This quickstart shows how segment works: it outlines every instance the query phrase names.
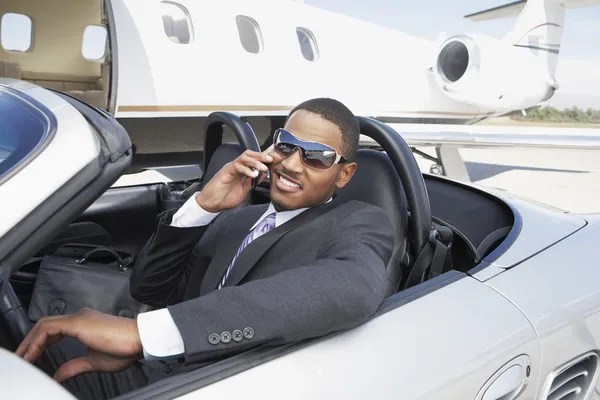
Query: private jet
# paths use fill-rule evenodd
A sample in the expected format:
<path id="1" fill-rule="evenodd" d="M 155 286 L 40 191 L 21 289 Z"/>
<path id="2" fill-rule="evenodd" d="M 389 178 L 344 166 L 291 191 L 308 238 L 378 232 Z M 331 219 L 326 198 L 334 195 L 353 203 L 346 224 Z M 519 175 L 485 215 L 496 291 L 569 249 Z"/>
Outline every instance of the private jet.
<path id="1" fill-rule="evenodd" d="M 146 155 L 159 155 L 168 146 L 170 155 L 163 155 L 161 163 L 194 162 L 202 152 L 203 137 L 197 129 L 213 111 L 228 111 L 247 118 L 261 143 L 279 126 L 292 107 L 307 98 L 326 96 L 341 100 L 356 113 L 387 122 L 466 124 L 534 106 L 551 98 L 559 86 L 555 74 L 567 9 L 600 4 L 599 0 L 524 0 L 465 16 L 474 21 L 517 16 L 514 24 L 504 37 L 499 39 L 475 33 L 442 34 L 434 41 L 304 4 L 303 0 L 231 0 L 213 1 L 177 0 L 3 0 L 0 4 L 0 77 L 19 79 L 75 96 L 114 115 L 127 130 L 134 144 L 134 165 L 143 166 Z"/>

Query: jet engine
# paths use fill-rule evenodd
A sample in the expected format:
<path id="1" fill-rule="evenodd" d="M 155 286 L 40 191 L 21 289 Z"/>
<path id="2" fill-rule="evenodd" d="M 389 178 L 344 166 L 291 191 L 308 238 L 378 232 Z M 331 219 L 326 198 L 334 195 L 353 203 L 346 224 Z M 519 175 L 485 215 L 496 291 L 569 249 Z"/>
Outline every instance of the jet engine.
<path id="1" fill-rule="evenodd" d="M 545 57 L 539 57 L 535 52 L 535 46 L 527 47 L 518 47 L 503 41 L 481 35 L 464 34 L 447 38 L 439 46 L 433 71 L 437 83 L 442 92 L 449 98 L 495 112 L 504 112 L 531 107 L 550 98 L 557 87 L 554 77 L 550 76 Z"/>

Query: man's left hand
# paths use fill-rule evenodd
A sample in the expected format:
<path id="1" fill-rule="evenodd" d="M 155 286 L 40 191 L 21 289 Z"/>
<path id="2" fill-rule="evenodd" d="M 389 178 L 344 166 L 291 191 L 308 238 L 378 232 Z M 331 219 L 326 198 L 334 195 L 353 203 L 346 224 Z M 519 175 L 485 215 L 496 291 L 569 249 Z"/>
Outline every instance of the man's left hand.
<path id="1" fill-rule="evenodd" d="M 88 309 L 84 309 L 74 314 L 62 316 L 47 317 L 40 319 L 16 350 L 15 354 L 30 362 L 36 362 L 48 346 L 57 343 L 64 337 L 71 337 L 77 339 L 88 347 L 87 356 L 71 360 L 62 365 L 55 373 L 54 379 L 60 382 L 85 372 L 118 372 L 124 370 L 143 357 L 143 351 L 136 320 L 105 314 Z"/>

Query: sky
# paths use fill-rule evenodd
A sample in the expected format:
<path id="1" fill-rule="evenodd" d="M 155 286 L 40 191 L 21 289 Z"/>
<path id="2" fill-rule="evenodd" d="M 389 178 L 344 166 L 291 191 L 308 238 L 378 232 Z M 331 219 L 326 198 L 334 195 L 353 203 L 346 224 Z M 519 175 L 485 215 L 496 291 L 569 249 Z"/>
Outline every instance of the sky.
<path id="1" fill-rule="evenodd" d="M 473 22 L 463 17 L 468 14 L 505 4 L 514 0 L 372 0 L 304 0 L 305 4 L 336 12 L 395 29 L 416 36 L 432 40 L 441 32 L 451 33 L 476 32 L 500 39 L 513 25 L 515 18 L 509 18 L 478 22 Z M 574 105 L 584 108 L 590 107 L 600 109 L 600 6 L 567 10 L 561 48 L 560 58 L 556 75 L 560 88 L 548 104 L 561 108 L 570 107 Z M 31 28 L 22 20 L 2 21 L 0 35 L 3 42 L 8 39 L 13 44 L 28 47 L 19 38 L 26 37 Z M 106 34 L 100 30 L 89 30 L 86 34 L 93 41 L 102 43 Z M 95 58 L 100 56 L 97 51 L 89 50 L 89 58 Z M 25 34 L 16 34 L 25 29 Z"/>
<path id="2" fill-rule="evenodd" d="M 474 22 L 464 18 L 466 15 L 512 2 L 513 0 L 378 0 L 304 0 L 305 4 L 336 12 L 395 29 L 419 37 L 434 40 L 439 32 L 453 33 L 474 32 L 501 39 L 510 29 L 515 21 L 514 17 L 488 21 Z M 560 88 L 548 104 L 561 108 L 570 107 L 574 105 L 584 108 L 590 107 L 600 109 L 600 6 L 567 10 L 562 40 L 560 58 L 556 75 Z"/>

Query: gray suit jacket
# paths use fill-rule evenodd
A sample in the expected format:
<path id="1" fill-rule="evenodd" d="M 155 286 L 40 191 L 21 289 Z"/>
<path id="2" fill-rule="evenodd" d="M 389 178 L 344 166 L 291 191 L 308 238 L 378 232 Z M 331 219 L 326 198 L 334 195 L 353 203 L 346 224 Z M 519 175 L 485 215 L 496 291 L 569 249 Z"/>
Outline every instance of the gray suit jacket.
<path id="1" fill-rule="evenodd" d="M 202 363 L 238 353 L 260 345 L 277 345 L 319 336 L 359 325 L 374 313 L 391 288 L 385 270 L 393 250 L 394 229 L 383 209 L 356 200 L 338 204 L 335 199 L 328 203 L 308 210 L 260 237 L 250 244 L 237 259 L 224 287 L 216 291 L 219 281 L 250 228 L 266 210 L 267 205 L 257 205 L 235 209 L 219 215 L 208 227 L 179 228 L 170 226 L 175 209 L 158 215 L 155 231 L 139 255 L 131 279 L 131 294 L 139 301 L 158 307 L 168 307 L 185 343 L 185 363 Z"/>

